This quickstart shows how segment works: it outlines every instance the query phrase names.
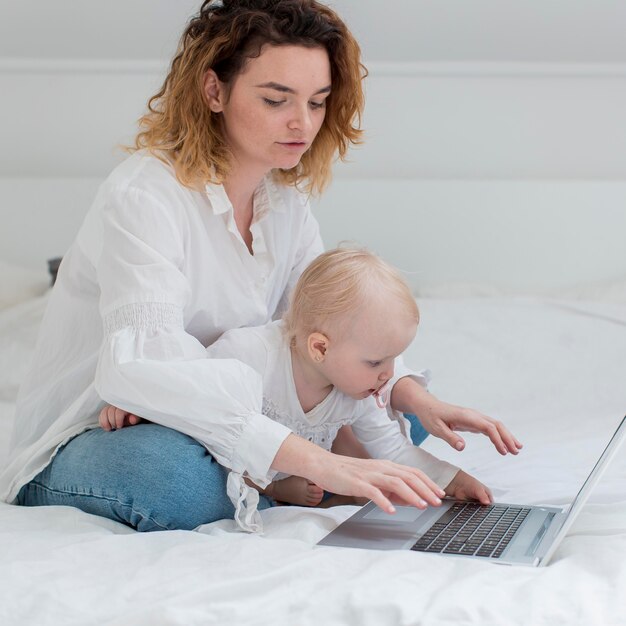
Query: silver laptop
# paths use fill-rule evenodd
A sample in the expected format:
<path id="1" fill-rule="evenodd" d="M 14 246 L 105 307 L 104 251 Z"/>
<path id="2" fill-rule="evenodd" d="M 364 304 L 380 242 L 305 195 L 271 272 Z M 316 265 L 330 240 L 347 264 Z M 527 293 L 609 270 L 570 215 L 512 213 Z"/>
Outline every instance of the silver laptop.
<path id="1" fill-rule="evenodd" d="M 320 541 L 318 545 L 388 550 L 405 549 L 460 557 L 485 559 L 497 563 L 511 565 L 546 566 L 626 436 L 626 416 L 620 424 L 572 503 L 566 507 L 531 506 L 496 503 L 488 506 L 445 498 L 441 507 L 432 507 L 422 510 L 412 507 L 397 506 L 395 514 L 389 515 L 371 501 Z"/>

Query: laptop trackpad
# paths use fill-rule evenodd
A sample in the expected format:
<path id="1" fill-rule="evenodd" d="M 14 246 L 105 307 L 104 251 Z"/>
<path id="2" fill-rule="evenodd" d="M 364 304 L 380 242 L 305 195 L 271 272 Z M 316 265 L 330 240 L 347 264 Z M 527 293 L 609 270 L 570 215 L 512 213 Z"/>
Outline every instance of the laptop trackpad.
<path id="1" fill-rule="evenodd" d="M 371 521 L 398 522 L 406 523 L 415 521 L 424 511 L 414 507 L 404 506 L 396 506 L 396 514 L 389 514 L 378 507 L 375 507 L 362 518 Z"/>

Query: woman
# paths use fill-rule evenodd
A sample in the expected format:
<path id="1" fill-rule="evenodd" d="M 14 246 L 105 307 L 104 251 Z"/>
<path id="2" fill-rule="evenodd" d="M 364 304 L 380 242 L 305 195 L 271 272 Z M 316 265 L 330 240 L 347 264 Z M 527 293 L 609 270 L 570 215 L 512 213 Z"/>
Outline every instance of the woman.
<path id="1" fill-rule="evenodd" d="M 261 395 L 259 375 L 239 361 L 207 359 L 206 348 L 227 329 L 263 324 L 283 311 L 286 297 L 306 265 L 322 251 L 322 244 L 304 192 L 320 192 L 329 181 L 331 162 L 359 140 L 363 98 L 358 44 L 335 13 L 314 0 L 244 0 L 205 3 L 186 29 L 162 89 L 150 101 L 134 151 L 104 182 L 72 247 L 64 258 L 42 327 L 36 358 L 19 396 L 11 458 L 1 482 L 3 499 L 25 505 L 66 504 L 119 521 L 141 530 L 188 529 L 236 514 L 241 527 L 250 528 L 244 504 L 257 493 L 232 476 L 245 476 L 263 488 L 276 472 L 302 476 L 334 493 L 370 498 L 389 510 L 391 498 L 417 505 L 422 497 L 433 502 L 437 497 L 418 470 L 383 461 L 347 458 L 325 451 L 232 399 L 240 388 Z M 453 416 L 433 413 L 431 427 L 447 422 L 488 432 L 497 445 L 511 449 L 510 435 L 496 421 L 452 408 Z M 393 407 L 429 416 L 427 395 L 417 381 L 406 375 L 393 387 Z M 105 402 L 145 417 L 153 423 L 109 433 L 97 427 L 98 413 Z M 262 496 L 259 509 L 272 505 Z"/>

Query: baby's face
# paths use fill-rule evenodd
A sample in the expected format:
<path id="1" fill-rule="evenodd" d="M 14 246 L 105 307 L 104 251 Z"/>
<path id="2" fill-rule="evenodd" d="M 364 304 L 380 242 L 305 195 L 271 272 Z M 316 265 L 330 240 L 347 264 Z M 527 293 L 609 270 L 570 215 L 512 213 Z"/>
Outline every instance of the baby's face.
<path id="1" fill-rule="evenodd" d="M 383 306 L 373 304 L 357 314 L 349 325 L 344 325 L 343 333 L 334 334 L 330 340 L 323 364 L 324 373 L 330 382 L 342 392 L 354 399 L 363 399 L 379 390 L 394 375 L 394 361 L 414 340 L 418 322 L 408 317 L 399 303 L 387 302 Z"/>

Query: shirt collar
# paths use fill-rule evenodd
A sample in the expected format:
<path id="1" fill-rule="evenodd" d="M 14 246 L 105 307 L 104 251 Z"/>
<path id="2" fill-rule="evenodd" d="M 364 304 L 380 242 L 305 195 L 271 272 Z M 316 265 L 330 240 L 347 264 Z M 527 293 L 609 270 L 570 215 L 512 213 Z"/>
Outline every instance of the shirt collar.
<path id="1" fill-rule="evenodd" d="M 267 174 L 263 179 L 255 191 L 254 196 L 255 220 L 261 219 L 264 215 L 270 211 L 274 211 L 278 213 L 284 213 L 287 209 L 284 199 L 276 184 L 272 179 L 271 174 Z M 214 215 L 219 215 L 234 210 L 222 184 L 206 183 L 205 190 L 210 202 L 212 211 Z"/>

